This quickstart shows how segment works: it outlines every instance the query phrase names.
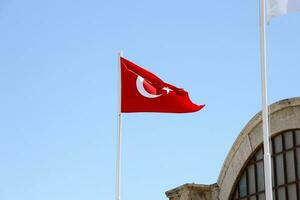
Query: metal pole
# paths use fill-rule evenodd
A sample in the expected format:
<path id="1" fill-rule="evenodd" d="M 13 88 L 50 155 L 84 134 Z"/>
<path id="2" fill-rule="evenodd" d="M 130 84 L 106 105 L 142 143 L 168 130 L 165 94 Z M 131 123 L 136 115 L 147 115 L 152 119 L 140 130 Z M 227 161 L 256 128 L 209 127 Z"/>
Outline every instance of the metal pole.
<path id="1" fill-rule="evenodd" d="M 119 102 L 118 121 L 118 136 L 117 151 L 116 170 L 116 200 L 121 200 L 121 168 L 122 150 L 122 123 L 121 118 L 122 120 L 121 107 L 121 60 L 120 60 L 123 55 L 122 51 L 121 53 L 120 51 L 118 55 L 119 65 L 118 64 L 119 72 Z"/>
<path id="2" fill-rule="evenodd" d="M 260 51 L 261 67 L 262 99 L 262 110 L 263 130 L 264 152 L 264 170 L 265 188 L 265 192 L 266 200 L 273 200 L 272 193 L 272 179 L 271 162 L 270 145 L 269 124 L 269 120 L 267 96 L 267 70 L 266 47 L 266 0 L 260 0 Z"/>

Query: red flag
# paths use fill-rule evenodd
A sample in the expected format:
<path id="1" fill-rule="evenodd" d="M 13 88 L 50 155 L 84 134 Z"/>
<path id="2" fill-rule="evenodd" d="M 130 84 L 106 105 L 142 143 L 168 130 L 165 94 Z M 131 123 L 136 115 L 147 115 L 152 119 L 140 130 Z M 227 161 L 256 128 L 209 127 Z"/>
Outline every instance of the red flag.
<path id="1" fill-rule="evenodd" d="M 154 74 L 125 59 L 121 57 L 120 59 L 121 67 L 121 112 L 153 112 L 176 113 L 185 113 L 194 112 L 198 111 L 204 107 L 204 105 L 197 105 L 191 102 L 189 98 L 188 94 L 183 88 L 178 88 L 174 86 L 164 82 Z"/>

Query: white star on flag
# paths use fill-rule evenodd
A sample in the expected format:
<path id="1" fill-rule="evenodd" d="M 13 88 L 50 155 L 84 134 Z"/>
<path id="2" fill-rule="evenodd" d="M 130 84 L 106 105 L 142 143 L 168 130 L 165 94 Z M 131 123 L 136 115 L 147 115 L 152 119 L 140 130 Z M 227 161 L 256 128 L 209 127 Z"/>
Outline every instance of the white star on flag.
<path id="1" fill-rule="evenodd" d="M 167 87 L 163 87 L 162 90 L 164 90 L 168 93 L 166 94 L 169 94 L 171 90 L 172 92 L 173 90 Z"/>

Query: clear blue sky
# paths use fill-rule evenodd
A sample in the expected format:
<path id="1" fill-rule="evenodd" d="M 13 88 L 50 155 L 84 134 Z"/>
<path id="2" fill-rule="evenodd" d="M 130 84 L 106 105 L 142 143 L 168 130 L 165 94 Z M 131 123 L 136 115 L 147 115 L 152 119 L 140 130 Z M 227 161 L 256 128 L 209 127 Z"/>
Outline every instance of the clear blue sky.
<path id="1" fill-rule="evenodd" d="M 0 200 L 114 200 L 117 128 L 118 86 L 117 52 L 122 49 L 126 57 L 136 63 L 146 67 L 167 82 L 186 89 L 195 103 L 206 103 L 206 108 L 198 113 L 182 115 L 160 114 L 132 114 L 124 116 L 123 200 L 166 200 L 164 192 L 187 182 L 208 184 L 215 183 L 225 158 L 236 137 L 245 125 L 260 109 L 260 80 L 258 14 L 258 1 L 200 1 L 196 0 L 180 1 L 145 1 L 53 0 L 49 1 L 31 0 L 0 0 Z M 300 53 L 299 26 L 300 14 L 293 14 L 273 20 L 269 28 L 270 102 L 300 95 L 299 89 L 300 81 L 299 53 Z"/>

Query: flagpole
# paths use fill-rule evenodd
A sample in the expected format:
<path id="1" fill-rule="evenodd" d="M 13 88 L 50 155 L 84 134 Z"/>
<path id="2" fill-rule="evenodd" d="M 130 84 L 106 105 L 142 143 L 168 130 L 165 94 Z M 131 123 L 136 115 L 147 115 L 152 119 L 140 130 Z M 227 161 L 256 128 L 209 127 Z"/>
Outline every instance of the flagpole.
<path id="1" fill-rule="evenodd" d="M 118 122 L 118 137 L 117 150 L 116 169 L 116 200 L 121 200 L 121 169 L 122 151 L 122 122 L 121 103 L 121 62 L 121 57 L 123 57 L 123 53 L 122 51 L 118 53 L 118 62 L 119 80 L 119 92 L 118 90 L 119 95 Z"/>
<path id="2" fill-rule="evenodd" d="M 265 192 L 266 200 L 273 200 L 272 193 L 272 179 L 271 162 L 270 145 L 269 122 L 269 118 L 267 96 L 267 61 L 266 54 L 267 56 L 266 49 L 266 0 L 260 0 L 260 49 L 261 71 L 261 77 L 262 99 L 262 111 L 263 131 L 264 153 L 264 170 L 265 188 Z"/>

